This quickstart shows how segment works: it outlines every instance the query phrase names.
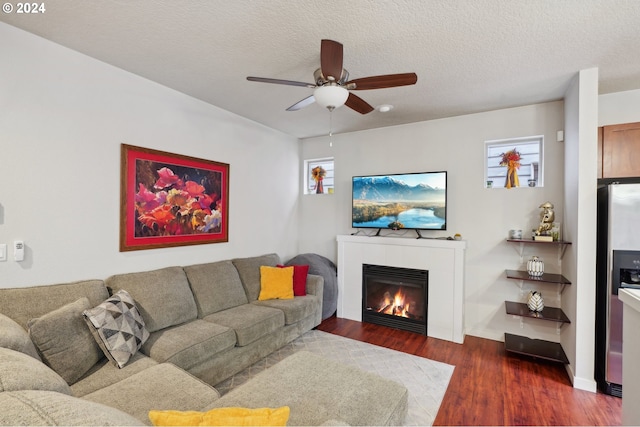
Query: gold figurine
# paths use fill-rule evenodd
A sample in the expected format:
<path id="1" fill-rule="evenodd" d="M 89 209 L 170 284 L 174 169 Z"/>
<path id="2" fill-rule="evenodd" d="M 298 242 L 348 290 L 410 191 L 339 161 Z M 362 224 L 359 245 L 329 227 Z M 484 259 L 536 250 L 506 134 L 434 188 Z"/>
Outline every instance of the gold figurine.
<path id="1" fill-rule="evenodd" d="M 536 232 L 536 236 L 537 235 L 549 234 L 551 232 L 555 218 L 555 215 L 553 210 L 554 206 L 550 202 L 546 202 L 538 207 L 544 210 L 540 213 L 541 218 L 541 222 Z"/>

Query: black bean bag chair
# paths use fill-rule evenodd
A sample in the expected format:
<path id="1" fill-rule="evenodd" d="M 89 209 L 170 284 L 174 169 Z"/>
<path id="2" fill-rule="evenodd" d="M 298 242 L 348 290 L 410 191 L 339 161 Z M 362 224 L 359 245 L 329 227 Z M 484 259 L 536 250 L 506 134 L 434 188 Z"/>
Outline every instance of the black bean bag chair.
<path id="1" fill-rule="evenodd" d="M 323 298 L 322 317 L 323 320 L 331 316 L 336 312 L 337 308 L 338 287 L 337 286 L 337 270 L 336 266 L 333 262 L 326 258 L 317 254 L 309 253 L 305 253 L 297 256 L 287 261 L 286 265 L 309 265 L 309 274 L 319 275 L 324 278 Z"/>

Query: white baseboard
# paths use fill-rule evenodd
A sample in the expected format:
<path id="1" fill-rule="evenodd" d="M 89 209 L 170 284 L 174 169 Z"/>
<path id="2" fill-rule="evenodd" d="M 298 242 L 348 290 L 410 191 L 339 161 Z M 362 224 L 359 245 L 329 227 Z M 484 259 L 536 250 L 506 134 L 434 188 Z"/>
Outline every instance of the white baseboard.
<path id="1" fill-rule="evenodd" d="M 588 379 L 575 376 L 572 369 L 571 365 L 566 365 L 566 369 L 572 382 L 574 388 L 591 392 L 596 394 L 597 390 L 597 382 L 593 379 Z"/>
<path id="2" fill-rule="evenodd" d="M 497 341 L 504 342 L 504 331 L 498 331 L 481 328 L 482 329 L 472 328 L 471 330 L 467 329 L 465 331 L 467 336 L 471 336 Z"/>

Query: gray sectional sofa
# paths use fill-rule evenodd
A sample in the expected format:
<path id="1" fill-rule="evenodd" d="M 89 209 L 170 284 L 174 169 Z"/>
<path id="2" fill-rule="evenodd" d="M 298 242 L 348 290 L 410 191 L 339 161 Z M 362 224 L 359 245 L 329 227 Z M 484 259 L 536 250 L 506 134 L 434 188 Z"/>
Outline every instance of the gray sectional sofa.
<path id="1" fill-rule="evenodd" d="M 210 407 L 221 397 L 213 386 L 230 377 L 320 324 L 322 318 L 323 278 L 309 274 L 307 278 L 306 296 L 260 301 L 260 266 L 275 266 L 281 262 L 276 253 L 262 256 L 236 259 L 182 267 L 175 266 L 151 271 L 116 275 L 105 279 L 35 287 L 0 289 L 0 425 L 131 425 L 150 424 L 147 414 L 150 409 L 199 410 Z M 125 290 L 131 295 L 150 336 L 122 369 L 118 368 L 105 357 L 82 317 L 82 312 L 101 303 L 119 290 Z M 36 328 L 39 347 L 33 344 Z M 43 360 L 57 368 L 51 369 Z M 30 325 L 32 336 L 26 333 Z"/>

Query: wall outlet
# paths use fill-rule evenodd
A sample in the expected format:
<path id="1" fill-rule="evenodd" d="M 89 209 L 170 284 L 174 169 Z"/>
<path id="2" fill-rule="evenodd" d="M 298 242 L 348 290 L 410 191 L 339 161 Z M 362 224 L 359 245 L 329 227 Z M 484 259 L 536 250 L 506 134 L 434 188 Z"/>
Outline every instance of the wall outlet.
<path id="1" fill-rule="evenodd" d="M 5 261 L 7 261 L 7 244 L 0 244 L 0 262 Z"/>

